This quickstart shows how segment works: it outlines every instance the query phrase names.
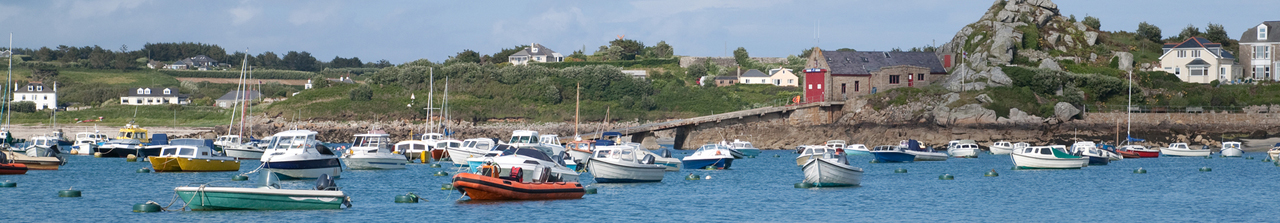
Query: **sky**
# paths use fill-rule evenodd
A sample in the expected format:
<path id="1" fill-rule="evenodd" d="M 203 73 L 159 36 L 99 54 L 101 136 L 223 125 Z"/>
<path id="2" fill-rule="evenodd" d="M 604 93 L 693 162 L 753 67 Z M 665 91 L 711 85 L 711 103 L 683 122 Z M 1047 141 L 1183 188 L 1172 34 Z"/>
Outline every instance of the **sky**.
<path id="1" fill-rule="evenodd" d="M 175 42 L 199 42 L 251 53 L 305 51 L 326 62 L 336 56 L 358 57 L 367 62 L 385 59 L 397 64 L 424 58 L 438 63 L 468 48 L 486 55 L 519 45 L 538 43 L 566 55 L 585 48 L 587 55 L 620 36 L 652 45 L 665 40 L 678 56 L 732 56 L 732 50 L 743 46 L 753 57 L 786 57 L 816 45 L 826 49 L 849 48 L 866 51 L 945 44 L 962 27 L 979 19 L 994 1 L 950 0 L 653 0 L 619 1 L 540 0 L 520 1 L 351 1 L 329 0 L 291 1 L 52 0 L 48 1 L 0 1 L 0 33 L 12 33 L 14 48 L 97 45 L 109 49 L 139 50 L 144 43 Z M 1143 21 L 1159 26 L 1167 38 L 1192 23 L 1203 31 L 1208 23 L 1222 24 L 1233 38 L 1238 38 L 1245 30 L 1268 20 L 1280 20 L 1273 10 L 1280 7 L 1280 0 L 1216 1 L 1168 0 L 1163 1 L 1056 0 L 1061 14 L 1099 17 L 1104 31 L 1132 31 Z"/>

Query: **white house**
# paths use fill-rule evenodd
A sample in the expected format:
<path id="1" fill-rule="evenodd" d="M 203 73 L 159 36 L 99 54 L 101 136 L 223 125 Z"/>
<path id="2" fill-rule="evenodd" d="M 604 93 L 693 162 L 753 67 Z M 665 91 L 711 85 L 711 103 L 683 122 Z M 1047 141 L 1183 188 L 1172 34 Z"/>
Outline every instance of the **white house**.
<path id="1" fill-rule="evenodd" d="M 1280 50 L 1276 50 L 1280 45 L 1280 31 L 1276 31 L 1280 26 L 1280 21 L 1267 21 L 1245 31 L 1239 40 L 1239 53 L 1245 58 L 1240 58 L 1241 67 L 1243 72 L 1243 76 L 1259 80 L 1265 80 L 1280 81 L 1280 75 L 1276 75 L 1276 70 L 1280 65 Z"/>
<path id="2" fill-rule="evenodd" d="M 136 88 L 136 89 L 128 91 L 127 95 L 121 98 L 121 105 L 149 105 L 172 104 L 186 105 L 190 103 L 188 95 L 180 94 L 177 89 L 169 88 Z"/>
<path id="3" fill-rule="evenodd" d="M 219 98 L 215 100 L 216 105 L 220 107 L 227 108 L 234 106 L 241 101 L 253 101 L 261 99 L 262 95 L 259 91 L 255 90 L 248 90 L 243 92 L 237 91 L 231 91 L 225 94 Z"/>
<path id="4" fill-rule="evenodd" d="M 29 82 L 24 89 L 16 84 L 14 86 L 15 89 L 13 97 L 13 102 L 28 101 L 34 102 L 36 110 L 51 109 L 57 109 L 58 107 L 56 91 L 57 93 L 56 82 L 51 88 L 47 88 L 40 82 Z"/>
<path id="5" fill-rule="evenodd" d="M 1183 82 L 1198 83 L 1209 83 L 1215 80 L 1225 82 L 1238 79 L 1238 66 L 1234 61 L 1234 55 L 1222 49 L 1221 44 L 1211 42 L 1203 37 L 1192 37 L 1180 43 L 1166 43 L 1163 48 L 1165 52 L 1159 57 L 1163 71 L 1177 75 Z"/>
<path id="6" fill-rule="evenodd" d="M 760 71 L 755 69 L 750 69 L 740 75 L 738 83 L 745 84 L 773 84 L 770 75 L 767 75 Z"/>
<path id="7" fill-rule="evenodd" d="M 776 69 L 769 69 L 770 77 L 774 82 L 773 84 L 777 86 L 798 86 L 799 81 L 797 76 L 793 73 L 791 69 L 786 69 L 781 67 Z"/>
<path id="8" fill-rule="evenodd" d="M 508 61 L 514 65 L 523 65 L 527 64 L 531 61 L 546 63 L 547 62 L 563 62 L 564 56 L 536 43 L 532 43 L 531 46 L 521 50 L 509 56 Z"/>
<path id="9" fill-rule="evenodd" d="M 645 70 L 622 70 L 622 74 L 623 73 L 633 78 L 641 79 L 645 79 L 647 76 L 647 71 Z"/>

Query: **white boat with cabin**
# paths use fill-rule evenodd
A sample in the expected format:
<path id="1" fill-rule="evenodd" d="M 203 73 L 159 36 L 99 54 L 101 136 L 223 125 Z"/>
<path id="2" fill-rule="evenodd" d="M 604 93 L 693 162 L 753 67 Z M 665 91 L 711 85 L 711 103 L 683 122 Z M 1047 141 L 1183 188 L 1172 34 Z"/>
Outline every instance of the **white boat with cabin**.
<path id="1" fill-rule="evenodd" d="M 76 151 L 76 155 L 92 155 L 94 151 L 98 146 L 99 144 L 104 142 L 109 141 L 109 137 L 105 134 L 104 134 L 97 131 L 93 132 L 81 132 L 76 134 L 75 141 L 71 148 L 72 150 Z"/>
<path id="2" fill-rule="evenodd" d="M 335 178 L 339 177 L 342 171 L 339 156 L 316 140 L 317 132 L 308 130 L 290 130 L 275 134 L 275 139 L 262 156 L 262 164 L 264 169 L 269 170 L 283 179 L 293 178 L 302 179 L 313 179 L 325 174 Z"/>
<path id="3" fill-rule="evenodd" d="M 1206 149 L 1196 149 L 1191 147 L 1186 143 L 1173 143 L 1166 147 L 1160 149 L 1162 156 L 1181 156 L 1185 157 L 1210 156 L 1212 150 Z"/>
<path id="4" fill-rule="evenodd" d="M 488 138 L 472 138 L 462 141 L 460 146 L 455 148 L 449 147 L 445 148 L 449 154 L 450 158 L 455 166 L 469 166 L 467 159 L 483 157 L 497 144 L 494 139 Z"/>
<path id="5" fill-rule="evenodd" d="M 631 146 L 622 145 L 620 146 L 606 146 L 596 147 L 594 154 L 587 163 L 589 171 L 598 183 L 631 183 L 654 182 L 661 182 L 665 174 L 667 166 L 655 163 L 657 157 L 651 153 L 647 153 L 638 151 L 643 149 Z"/>
<path id="6" fill-rule="evenodd" d="M 1011 157 L 1016 169 L 1077 169 L 1088 166 L 1088 158 L 1072 155 L 1064 150 L 1065 146 L 1058 145 L 1056 146 L 1040 146 L 1030 147 L 1014 150 Z"/>
<path id="7" fill-rule="evenodd" d="M 990 152 L 995 155 L 1003 155 L 1012 153 L 1014 149 L 1013 144 L 1007 141 L 998 141 L 993 143 L 988 147 Z"/>
<path id="8" fill-rule="evenodd" d="M 406 164 L 406 157 L 401 154 L 393 153 L 389 134 L 379 131 L 375 131 L 368 134 L 356 134 L 354 139 L 350 148 L 346 149 L 347 153 L 342 154 L 341 160 L 348 169 L 359 170 L 392 169 L 404 169 Z"/>
<path id="9" fill-rule="evenodd" d="M 977 158 L 981 147 L 977 145 L 975 141 L 971 140 L 958 140 L 950 142 L 948 146 L 947 151 L 952 157 L 961 158 Z"/>
<path id="10" fill-rule="evenodd" d="M 832 149 L 824 147 L 810 147 L 815 150 L 826 150 L 820 152 L 823 156 L 812 156 L 802 167 L 804 175 L 803 183 L 810 184 L 816 187 L 834 187 L 855 186 L 860 185 L 860 181 L 863 174 L 864 170 L 860 168 L 849 166 L 847 158 L 842 149 Z"/>
<path id="11" fill-rule="evenodd" d="M 1221 156 L 1228 157 L 1240 157 L 1243 155 L 1242 144 L 1241 142 L 1233 141 L 1229 141 L 1227 142 L 1223 142 L 1220 151 Z"/>

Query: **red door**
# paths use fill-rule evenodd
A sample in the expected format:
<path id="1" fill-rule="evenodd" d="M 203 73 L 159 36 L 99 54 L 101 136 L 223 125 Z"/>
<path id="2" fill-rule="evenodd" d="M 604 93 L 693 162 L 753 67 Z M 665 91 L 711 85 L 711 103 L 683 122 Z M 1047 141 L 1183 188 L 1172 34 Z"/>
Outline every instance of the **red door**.
<path id="1" fill-rule="evenodd" d="M 817 102 L 824 101 L 823 94 L 825 89 L 823 85 L 825 84 L 825 74 L 826 70 L 822 69 L 813 68 L 805 70 L 805 78 L 804 82 L 805 100 L 807 102 Z"/>
<path id="2" fill-rule="evenodd" d="M 915 76 L 913 75 L 909 75 L 907 76 L 908 82 L 908 87 L 912 87 L 914 82 L 914 78 L 911 76 Z"/>

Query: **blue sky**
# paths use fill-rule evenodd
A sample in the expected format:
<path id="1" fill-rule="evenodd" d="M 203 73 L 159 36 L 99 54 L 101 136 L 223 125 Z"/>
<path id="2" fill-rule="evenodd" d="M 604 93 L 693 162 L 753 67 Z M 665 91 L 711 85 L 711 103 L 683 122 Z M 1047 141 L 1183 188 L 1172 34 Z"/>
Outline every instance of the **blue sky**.
<path id="1" fill-rule="evenodd" d="M 814 25 L 821 24 L 821 47 L 831 49 L 885 50 L 945 43 L 964 25 L 976 21 L 994 1 L 910 0 L 822 0 L 798 1 L 736 0 L 546 1 L 222 1 L 98 0 L 56 0 L 48 1 L 0 1 L 0 33 L 14 33 L 14 46 L 24 48 L 64 45 L 78 46 L 95 45 L 118 50 L 122 44 L 135 51 L 148 42 L 196 42 L 216 44 L 232 51 L 248 48 L 253 55 L 269 50 L 281 55 L 288 51 L 307 51 L 325 62 L 335 56 L 358 57 L 365 61 L 388 60 L 396 64 L 423 58 L 439 62 L 467 48 L 488 55 L 507 47 L 536 42 L 565 54 L 585 47 L 588 54 L 620 35 L 652 45 L 663 39 L 674 47 L 676 55 L 699 56 L 721 56 L 743 46 L 754 56 L 783 57 L 815 45 Z M 1223 24 L 1233 38 L 1264 20 L 1280 20 L 1272 10 L 1280 8 L 1280 0 L 1242 1 L 1195 1 L 1179 0 L 1157 1 L 1074 0 L 1057 2 L 1061 13 L 1082 19 L 1086 14 L 1100 18 L 1103 30 L 1134 30 L 1142 20 L 1159 26 L 1166 36 L 1172 36 L 1191 23 L 1203 29 L 1208 22 Z"/>

